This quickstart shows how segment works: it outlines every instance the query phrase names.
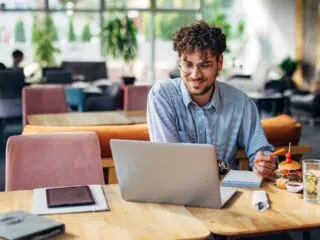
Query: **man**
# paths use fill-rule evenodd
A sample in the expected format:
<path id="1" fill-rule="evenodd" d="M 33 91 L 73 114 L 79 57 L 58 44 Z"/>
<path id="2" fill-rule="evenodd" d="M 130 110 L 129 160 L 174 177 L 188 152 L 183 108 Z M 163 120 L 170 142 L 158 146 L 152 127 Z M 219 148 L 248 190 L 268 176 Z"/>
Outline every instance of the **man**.
<path id="1" fill-rule="evenodd" d="M 23 52 L 19 50 L 15 50 L 15 52 L 14 50 L 12 54 L 13 60 L 13 66 L 11 67 L 16 68 L 21 68 L 21 63 L 24 57 Z"/>
<path id="2" fill-rule="evenodd" d="M 183 142 L 211 144 L 215 145 L 218 159 L 226 162 L 233 170 L 238 166 L 234 159 L 237 148 L 243 148 L 248 156 L 250 165 L 255 173 L 265 178 L 270 177 L 275 167 L 275 161 L 268 155 L 274 148 L 268 143 L 260 123 L 259 115 L 255 103 L 242 92 L 224 83 L 215 80 L 223 66 L 223 53 L 226 48 L 226 38 L 220 28 L 210 26 L 201 20 L 189 26 L 183 27 L 173 35 L 173 46 L 178 55 L 178 61 L 181 77 L 166 81 L 156 83 L 150 92 L 148 98 L 147 115 L 148 125 L 151 141 L 164 142 Z"/>

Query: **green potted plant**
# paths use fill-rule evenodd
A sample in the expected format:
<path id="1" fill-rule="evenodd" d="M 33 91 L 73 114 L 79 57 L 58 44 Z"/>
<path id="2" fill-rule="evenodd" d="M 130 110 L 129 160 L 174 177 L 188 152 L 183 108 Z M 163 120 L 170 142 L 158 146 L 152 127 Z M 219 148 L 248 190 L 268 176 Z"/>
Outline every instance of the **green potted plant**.
<path id="1" fill-rule="evenodd" d="M 285 57 L 287 58 L 283 59 L 279 65 L 279 67 L 283 70 L 284 74 L 283 78 L 284 77 L 289 77 L 291 78 L 295 71 L 296 71 L 297 67 L 300 62 L 299 60 L 295 60 L 290 57 Z"/>
<path id="2" fill-rule="evenodd" d="M 54 39 L 54 32 L 51 24 L 51 21 L 47 19 L 51 17 L 47 15 L 46 14 L 45 24 L 43 25 L 38 25 L 35 17 L 34 22 L 32 28 L 32 41 L 35 51 L 35 58 L 41 67 L 52 66 L 55 64 L 55 59 L 54 57 L 56 53 L 61 52 L 56 48 L 53 43 Z"/>
<path id="3" fill-rule="evenodd" d="M 53 42 L 54 41 L 58 41 L 59 39 L 57 29 L 53 20 L 52 16 L 49 13 L 45 18 L 45 22 L 47 29 L 51 34 Z"/>
<path id="4" fill-rule="evenodd" d="M 287 82 L 288 89 L 289 88 L 296 89 L 296 85 L 292 79 L 292 77 L 296 70 L 298 66 L 301 62 L 300 60 L 295 60 L 290 57 L 285 57 L 278 66 L 283 72 L 283 77 L 282 75 L 281 80 L 283 80 Z"/>
<path id="5" fill-rule="evenodd" d="M 122 58 L 128 67 L 128 72 L 124 73 L 123 80 L 124 84 L 132 84 L 135 82 L 135 78 L 133 74 L 133 63 L 136 58 L 137 50 L 137 41 L 136 37 L 137 33 L 137 29 L 135 25 L 133 20 L 131 19 L 126 15 L 120 16 L 116 15 L 111 19 L 107 21 L 103 27 L 101 32 L 101 36 L 102 50 L 104 55 L 112 56 L 114 58 Z"/>

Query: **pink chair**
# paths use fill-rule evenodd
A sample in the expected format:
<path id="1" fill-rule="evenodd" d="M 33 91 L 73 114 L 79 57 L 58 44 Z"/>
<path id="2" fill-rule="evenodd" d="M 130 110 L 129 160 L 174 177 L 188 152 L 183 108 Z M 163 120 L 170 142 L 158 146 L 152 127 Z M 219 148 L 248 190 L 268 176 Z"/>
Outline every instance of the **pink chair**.
<path id="1" fill-rule="evenodd" d="M 124 104 L 123 105 L 124 110 L 146 110 L 147 102 L 147 98 L 149 91 L 151 88 L 151 86 L 145 85 L 138 86 L 134 85 L 128 85 L 123 87 Z"/>
<path id="2" fill-rule="evenodd" d="M 36 188 L 64 186 L 96 184 L 104 184 L 102 164 L 99 140 L 96 133 L 91 132 L 81 133 L 63 133 L 35 134 L 12 136 L 8 139 L 6 151 L 6 191 L 19 190 L 28 190 Z"/>
<path id="3" fill-rule="evenodd" d="M 27 115 L 33 114 L 50 113 L 63 113 L 68 111 L 66 100 L 64 87 L 60 85 L 44 85 L 46 86 L 32 87 L 24 87 L 22 93 L 22 109 L 23 127 L 28 123 L 27 119 Z"/>

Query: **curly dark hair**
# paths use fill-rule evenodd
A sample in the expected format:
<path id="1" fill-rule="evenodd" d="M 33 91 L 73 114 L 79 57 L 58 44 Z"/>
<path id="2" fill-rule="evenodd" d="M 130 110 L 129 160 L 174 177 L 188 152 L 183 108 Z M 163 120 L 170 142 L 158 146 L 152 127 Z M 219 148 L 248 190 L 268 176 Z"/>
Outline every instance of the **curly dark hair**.
<path id="1" fill-rule="evenodd" d="M 204 21 L 198 21 L 188 26 L 181 27 L 178 31 L 174 33 L 172 38 L 174 51 L 178 52 L 179 58 L 183 54 L 189 54 L 195 51 L 199 51 L 202 57 L 207 57 L 208 49 L 212 55 L 217 57 L 226 50 L 226 36 L 219 27 L 211 26 Z"/>

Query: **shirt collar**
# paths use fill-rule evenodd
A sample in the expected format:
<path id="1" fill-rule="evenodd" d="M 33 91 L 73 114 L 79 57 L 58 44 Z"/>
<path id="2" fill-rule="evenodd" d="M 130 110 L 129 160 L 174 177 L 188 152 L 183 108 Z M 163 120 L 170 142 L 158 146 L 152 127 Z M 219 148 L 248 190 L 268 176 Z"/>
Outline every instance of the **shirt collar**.
<path id="1" fill-rule="evenodd" d="M 188 91 L 182 79 L 180 79 L 180 89 L 182 96 L 183 101 L 186 107 L 188 108 L 188 106 L 192 101 L 192 100 Z"/>
<path id="2" fill-rule="evenodd" d="M 208 103 L 203 108 L 203 109 L 208 110 L 211 108 L 217 109 L 215 110 L 218 111 L 219 103 L 220 103 L 219 92 L 219 85 L 217 81 L 215 83 L 215 87 L 213 95 Z M 188 109 L 189 104 L 192 102 L 192 99 L 182 79 L 180 79 L 180 90 L 182 94 L 182 98 L 185 105 Z"/>

